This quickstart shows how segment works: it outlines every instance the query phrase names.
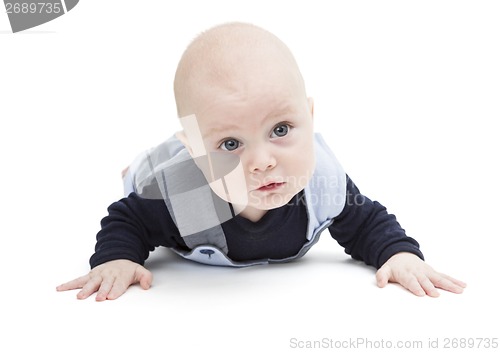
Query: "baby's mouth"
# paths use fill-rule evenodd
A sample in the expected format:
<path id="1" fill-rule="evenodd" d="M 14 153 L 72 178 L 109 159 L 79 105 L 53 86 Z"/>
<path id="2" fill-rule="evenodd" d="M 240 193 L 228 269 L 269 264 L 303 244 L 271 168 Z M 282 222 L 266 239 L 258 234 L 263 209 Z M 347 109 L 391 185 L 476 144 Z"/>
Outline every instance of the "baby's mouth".
<path id="1" fill-rule="evenodd" d="M 260 191 L 271 191 L 276 190 L 280 188 L 285 185 L 285 182 L 272 182 L 258 188 L 257 190 Z"/>

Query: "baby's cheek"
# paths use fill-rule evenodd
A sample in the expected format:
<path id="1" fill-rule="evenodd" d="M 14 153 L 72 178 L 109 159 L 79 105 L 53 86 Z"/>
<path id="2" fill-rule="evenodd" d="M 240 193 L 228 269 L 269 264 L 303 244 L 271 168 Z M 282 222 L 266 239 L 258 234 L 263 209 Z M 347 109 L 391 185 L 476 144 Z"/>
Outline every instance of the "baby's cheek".
<path id="1" fill-rule="evenodd" d="M 297 188 L 304 188 L 307 184 L 312 176 L 315 168 L 315 161 L 314 154 L 307 150 L 302 150 L 302 152 L 297 153 L 297 156 L 292 160 L 293 165 L 293 169 L 296 176 L 297 182 Z"/>

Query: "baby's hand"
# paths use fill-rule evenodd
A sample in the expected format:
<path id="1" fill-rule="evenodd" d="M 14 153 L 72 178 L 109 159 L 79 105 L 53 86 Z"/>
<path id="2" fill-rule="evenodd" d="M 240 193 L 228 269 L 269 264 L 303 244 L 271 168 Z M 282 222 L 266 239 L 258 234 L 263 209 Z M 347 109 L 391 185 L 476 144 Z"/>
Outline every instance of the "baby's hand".
<path id="1" fill-rule="evenodd" d="M 115 299 L 122 295 L 127 290 L 130 285 L 137 283 L 144 289 L 149 289 L 152 282 L 152 275 L 150 271 L 138 264 L 128 260 L 114 260 L 97 266 L 86 275 L 58 286 L 55 290 L 60 291 L 64 291 L 82 288 L 77 295 L 77 299 L 85 299 L 97 291 L 96 301 L 103 301 L 107 299 Z"/>
<path id="2" fill-rule="evenodd" d="M 425 296 L 426 294 L 432 297 L 438 297 L 439 295 L 437 288 L 443 289 L 455 293 L 462 293 L 466 285 L 465 283 L 443 274 L 437 272 L 423 261 L 416 255 L 406 252 L 402 252 L 391 257 L 376 273 L 377 285 L 384 288 L 388 282 L 395 282 L 400 284 L 413 293 L 418 296 Z"/>

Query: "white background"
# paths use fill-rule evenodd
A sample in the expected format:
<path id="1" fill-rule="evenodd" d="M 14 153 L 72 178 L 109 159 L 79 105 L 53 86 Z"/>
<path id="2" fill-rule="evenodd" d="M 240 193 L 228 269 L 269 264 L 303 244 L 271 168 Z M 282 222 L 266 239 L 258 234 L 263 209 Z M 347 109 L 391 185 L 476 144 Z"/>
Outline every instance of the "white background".
<path id="1" fill-rule="evenodd" d="M 84 0 L 65 16 L 33 29 L 12 35 L 6 13 L 0 12 L 0 141 L 1 312 L 0 350 L 111 351 L 284 351 L 297 350 L 289 339 L 346 341 L 364 337 L 373 342 L 422 341 L 424 346 L 438 338 L 443 351 L 445 338 L 499 338 L 498 267 L 498 179 L 498 127 L 493 122 L 500 117 L 500 5 L 495 1 L 171 1 Z M 294 263 L 243 269 L 206 267 L 176 258 L 165 249 L 155 251 L 147 265 L 156 278 L 148 292 L 134 286 L 116 302 L 77 301 L 75 292 L 56 293 L 55 286 L 87 272 L 99 224 L 109 204 L 121 196 L 120 170 L 141 151 L 157 144 L 179 129 L 171 86 L 178 59 L 193 36 L 214 25 L 234 20 L 252 22 L 277 34 L 294 52 L 304 75 L 309 95 L 316 99 L 315 123 L 362 192 L 389 207 L 409 234 L 419 241 L 429 264 L 470 284 L 462 296 L 443 292 L 439 299 L 415 297 L 394 284 L 382 290 L 375 286 L 375 269 L 351 260 L 327 233 L 306 257 Z"/>

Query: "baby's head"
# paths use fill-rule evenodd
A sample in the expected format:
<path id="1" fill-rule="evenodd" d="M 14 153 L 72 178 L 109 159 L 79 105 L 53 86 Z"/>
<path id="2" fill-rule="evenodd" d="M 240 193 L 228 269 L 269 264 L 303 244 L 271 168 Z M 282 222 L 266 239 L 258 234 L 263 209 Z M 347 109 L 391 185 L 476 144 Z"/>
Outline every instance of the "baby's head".
<path id="1" fill-rule="evenodd" d="M 213 152 L 228 153 L 239 157 L 243 168 L 245 189 L 239 189 L 246 196 L 248 204 L 241 214 L 251 219 L 258 219 L 266 211 L 283 205 L 304 188 L 312 175 L 315 165 L 313 135 L 313 101 L 307 97 L 303 80 L 295 60 L 288 48 L 274 35 L 256 26 L 240 23 L 231 23 L 218 26 L 203 33 L 191 43 L 180 60 L 174 83 L 174 90 L 178 113 L 182 123 L 184 117 L 190 116 L 190 123 L 183 123 L 184 130 L 178 136 L 194 157 Z M 194 116 L 197 124 L 192 124 Z"/>

